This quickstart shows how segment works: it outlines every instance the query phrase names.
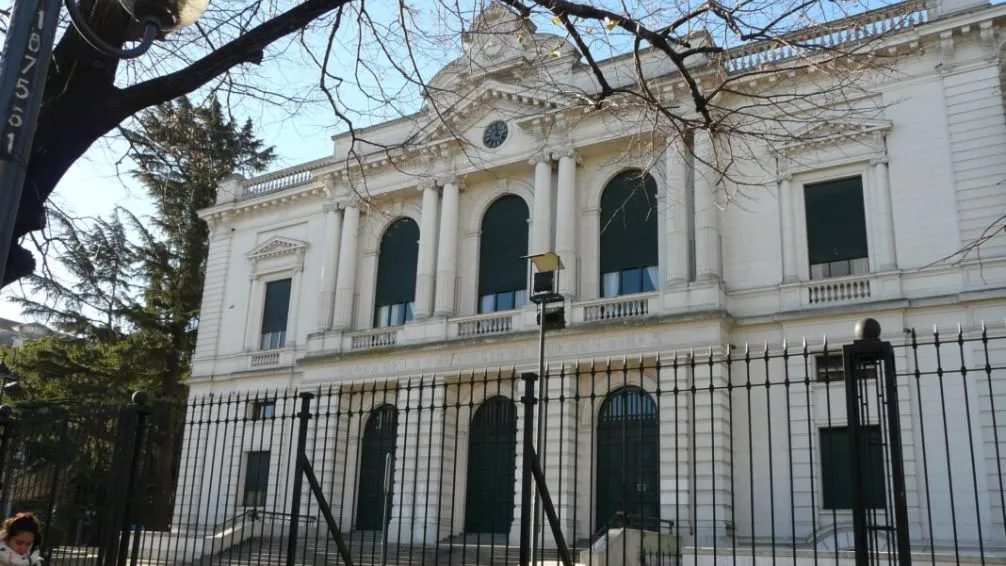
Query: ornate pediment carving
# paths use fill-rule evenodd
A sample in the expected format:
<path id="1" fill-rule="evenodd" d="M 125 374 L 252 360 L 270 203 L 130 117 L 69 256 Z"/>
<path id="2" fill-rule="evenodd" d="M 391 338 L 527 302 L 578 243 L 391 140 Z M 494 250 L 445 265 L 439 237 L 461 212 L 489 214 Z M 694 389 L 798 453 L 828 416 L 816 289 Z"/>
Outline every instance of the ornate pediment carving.
<path id="1" fill-rule="evenodd" d="M 844 119 L 822 120 L 795 132 L 792 136 L 793 141 L 777 147 L 777 152 L 785 155 L 829 145 L 834 145 L 847 142 L 874 143 L 879 142 L 879 138 L 891 130 L 893 124 L 890 120 L 872 119 Z"/>
<path id="2" fill-rule="evenodd" d="M 298 255 L 302 256 L 308 245 L 307 242 L 289 238 L 275 236 L 258 245 L 249 252 L 246 257 L 253 262 L 290 255 Z"/>

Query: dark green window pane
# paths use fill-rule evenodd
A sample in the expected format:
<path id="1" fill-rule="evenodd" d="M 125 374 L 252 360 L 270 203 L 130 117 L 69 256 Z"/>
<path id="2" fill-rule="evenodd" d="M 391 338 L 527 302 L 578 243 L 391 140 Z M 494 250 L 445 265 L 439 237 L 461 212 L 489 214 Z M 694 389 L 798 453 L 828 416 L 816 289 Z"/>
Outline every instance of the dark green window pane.
<path id="1" fill-rule="evenodd" d="M 415 221 L 409 218 L 402 218 L 391 224 L 382 237 L 379 252 L 375 303 L 376 307 L 399 304 L 411 303 L 415 297 L 415 285 L 418 260 L 419 228 Z"/>
<path id="2" fill-rule="evenodd" d="M 659 263 L 657 218 L 657 183 L 651 176 L 640 170 L 635 169 L 621 172 L 607 184 L 601 197 L 600 224 L 600 274 L 655 265 Z"/>
<path id="3" fill-rule="evenodd" d="M 248 506 L 264 506 L 266 502 L 269 475 L 270 457 L 270 452 L 266 451 L 247 452 L 246 462 L 244 496 L 243 505 Z"/>
<path id="4" fill-rule="evenodd" d="M 527 260 L 522 258 L 528 255 L 528 207 L 522 198 L 515 195 L 506 195 L 495 201 L 487 210 L 482 220 L 480 244 L 478 291 L 479 296 L 518 291 L 527 289 Z M 495 310 L 508 310 L 496 306 Z"/>
<path id="5" fill-rule="evenodd" d="M 284 279 L 267 283 L 262 328 L 262 334 L 277 332 L 282 332 L 286 330 L 291 292 L 291 279 Z"/>
<path id="6" fill-rule="evenodd" d="M 804 190 L 809 259 L 811 265 L 868 257 L 868 247 L 862 183 L 861 177 L 856 177 L 807 185 Z"/>
<path id="7" fill-rule="evenodd" d="M 853 508 L 852 480 L 850 473 L 850 448 L 849 427 L 820 428 L 822 508 L 841 510 Z M 886 508 L 883 439 L 880 427 L 875 425 L 861 426 L 860 447 L 860 467 L 864 471 L 866 503 L 867 509 L 881 509 Z"/>

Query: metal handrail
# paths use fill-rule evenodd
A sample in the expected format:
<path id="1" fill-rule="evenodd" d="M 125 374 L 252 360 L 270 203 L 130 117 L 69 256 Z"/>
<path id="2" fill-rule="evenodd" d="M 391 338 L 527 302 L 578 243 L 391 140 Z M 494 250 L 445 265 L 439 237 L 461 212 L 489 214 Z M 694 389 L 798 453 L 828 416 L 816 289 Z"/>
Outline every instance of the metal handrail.
<path id="1" fill-rule="evenodd" d="M 592 547 L 597 541 L 606 536 L 611 529 L 618 528 L 638 528 L 645 530 L 648 525 L 657 524 L 657 533 L 663 533 L 666 526 L 666 533 L 672 533 L 675 522 L 671 520 L 637 514 L 627 514 L 623 512 L 616 512 L 608 522 L 597 531 L 590 539 L 588 547 Z"/>

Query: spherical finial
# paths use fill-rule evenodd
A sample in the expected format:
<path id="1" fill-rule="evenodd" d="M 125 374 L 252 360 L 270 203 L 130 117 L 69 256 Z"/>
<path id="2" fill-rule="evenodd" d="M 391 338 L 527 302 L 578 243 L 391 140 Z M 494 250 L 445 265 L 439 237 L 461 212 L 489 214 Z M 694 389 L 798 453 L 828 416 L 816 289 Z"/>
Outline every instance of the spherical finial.
<path id="1" fill-rule="evenodd" d="M 8 418 L 12 417 L 13 413 L 13 408 L 8 405 L 2 405 L 0 408 L 0 418 L 8 419 Z"/>
<path id="2" fill-rule="evenodd" d="M 132 403 L 136 405 L 146 405 L 148 401 L 149 397 L 146 391 L 136 391 L 132 396 Z"/>
<path id="3" fill-rule="evenodd" d="M 866 340 L 875 341 L 880 339 L 881 333 L 881 326 L 879 322 L 872 318 L 866 318 L 857 322 L 855 327 L 854 334 L 856 340 Z"/>

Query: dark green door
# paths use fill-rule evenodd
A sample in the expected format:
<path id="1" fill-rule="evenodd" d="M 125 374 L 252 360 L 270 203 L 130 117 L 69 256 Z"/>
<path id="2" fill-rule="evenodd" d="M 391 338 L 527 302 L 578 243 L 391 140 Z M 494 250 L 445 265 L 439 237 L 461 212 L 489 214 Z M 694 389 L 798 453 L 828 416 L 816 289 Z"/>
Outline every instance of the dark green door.
<path id="1" fill-rule="evenodd" d="M 608 395 L 599 412 L 597 431 L 596 515 L 595 532 L 599 532 L 619 513 L 650 518 L 659 518 L 659 428 L 657 407 L 652 397 L 640 388 L 632 386 L 622 388 Z"/>
<path id="2" fill-rule="evenodd" d="M 514 518 L 514 485 L 515 481 L 517 408 L 511 399 L 501 397 L 495 397 L 486 401 L 476 412 L 472 420 L 469 438 L 465 533 L 508 533 Z"/>
<path id="3" fill-rule="evenodd" d="M 361 452 L 359 490 L 355 529 L 372 531 L 381 530 L 384 500 L 383 488 L 385 463 L 387 455 L 391 455 L 394 466 L 397 430 L 397 409 L 390 405 L 385 405 L 373 411 L 367 421 L 361 443 Z M 390 519 L 390 500 L 387 509 L 387 518 Z"/>

